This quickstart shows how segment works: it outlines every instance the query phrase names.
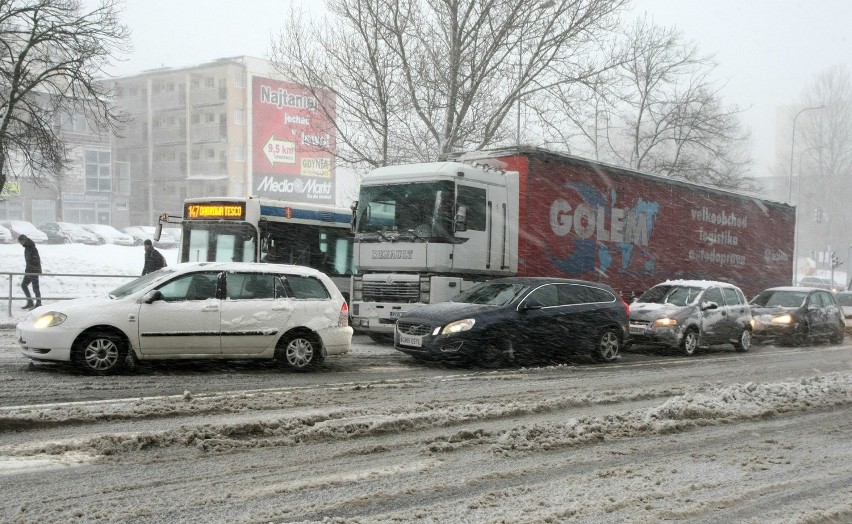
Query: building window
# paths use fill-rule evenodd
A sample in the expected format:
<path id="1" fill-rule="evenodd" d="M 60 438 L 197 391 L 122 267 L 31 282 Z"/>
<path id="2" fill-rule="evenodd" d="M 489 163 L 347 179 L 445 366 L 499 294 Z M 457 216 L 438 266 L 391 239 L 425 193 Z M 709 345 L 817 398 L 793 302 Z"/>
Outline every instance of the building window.
<path id="1" fill-rule="evenodd" d="M 61 126 L 63 130 L 69 132 L 84 133 L 88 131 L 88 128 L 86 120 L 84 116 L 80 114 L 76 114 L 72 115 L 62 115 L 61 120 Z"/>
<path id="2" fill-rule="evenodd" d="M 32 223 L 38 226 L 50 222 L 56 222 L 56 202 L 53 200 L 32 200 L 31 205 L 31 209 Z"/>
<path id="3" fill-rule="evenodd" d="M 115 170 L 116 192 L 121 195 L 129 196 L 131 193 L 131 177 L 130 173 L 131 171 L 129 162 L 123 162 L 115 161 Z"/>
<path id="4" fill-rule="evenodd" d="M 85 190 L 88 192 L 93 191 L 108 192 L 112 192 L 111 153 L 108 151 L 99 151 L 87 150 L 85 153 Z"/>
<path id="5" fill-rule="evenodd" d="M 240 88 L 244 88 L 245 86 L 245 77 L 241 74 L 237 73 L 234 78 L 235 82 L 234 83 L 235 87 Z"/>
<path id="6" fill-rule="evenodd" d="M 23 220 L 23 208 L 21 202 L 16 202 L 5 200 L 7 201 L 0 201 L 0 217 L 5 220 Z"/>
<path id="7" fill-rule="evenodd" d="M 236 147 L 234 150 L 234 161 L 239 162 L 245 162 L 245 152 L 243 148 L 241 147 Z"/>
<path id="8" fill-rule="evenodd" d="M 234 119 L 234 123 L 238 125 L 244 125 L 245 123 L 245 111 L 241 109 L 237 109 L 236 111 L 235 109 Z"/>
<path id="9" fill-rule="evenodd" d="M 207 77 L 204 79 L 205 83 L 205 87 L 208 88 L 214 88 L 215 86 L 215 79 L 211 77 Z"/>

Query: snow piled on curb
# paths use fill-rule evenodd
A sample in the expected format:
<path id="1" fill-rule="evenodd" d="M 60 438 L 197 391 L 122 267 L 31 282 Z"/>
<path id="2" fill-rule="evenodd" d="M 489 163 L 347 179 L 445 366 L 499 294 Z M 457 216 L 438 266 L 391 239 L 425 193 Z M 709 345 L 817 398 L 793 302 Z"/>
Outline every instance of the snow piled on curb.
<path id="1" fill-rule="evenodd" d="M 738 384 L 697 393 L 681 395 L 666 400 L 661 406 L 602 417 L 593 417 L 569 420 L 563 423 L 512 428 L 499 437 L 491 450 L 498 454 L 512 454 L 573 446 L 604 439 L 625 438 L 685 431 L 697 427 L 729 423 L 745 420 L 772 417 L 789 412 L 831 408 L 852 402 L 852 375 L 845 374 L 806 378 L 794 383 Z"/>
<path id="2" fill-rule="evenodd" d="M 210 398 L 135 399 L 119 414 L 114 403 L 103 405 L 104 414 L 82 413 L 78 406 L 52 407 L 44 411 L 30 407 L 16 413 L 3 412 L 4 427 L 13 428 L 51 426 L 50 418 L 67 423 L 80 423 L 105 418 L 153 421 L 160 417 L 167 419 L 188 411 L 205 415 L 205 423 L 189 422 L 159 430 L 99 434 L 71 439 L 54 439 L 15 446 L 0 446 L 0 456 L 32 456 L 77 453 L 107 456 L 149 448 L 195 447 L 202 452 L 226 453 L 253 448 L 299 445 L 304 442 L 328 442 L 428 430 L 439 433 L 420 440 L 423 454 L 442 454 L 469 445 L 485 445 L 491 453 L 499 456 L 541 452 L 605 440 L 624 439 L 686 431 L 695 428 L 777 416 L 790 412 L 824 409 L 852 403 L 852 373 L 806 378 L 793 382 L 759 384 L 749 383 L 666 396 L 661 405 L 598 416 L 581 417 L 529 425 L 517 424 L 518 415 L 577 411 L 577 407 L 565 402 L 544 403 L 535 401 L 457 406 L 414 406 L 403 410 L 334 408 L 301 408 L 282 414 L 278 410 L 267 414 L 266 409 L 287 404 L 288 393 Z M 471 424 L 485 427 L 470 429 Z"/>

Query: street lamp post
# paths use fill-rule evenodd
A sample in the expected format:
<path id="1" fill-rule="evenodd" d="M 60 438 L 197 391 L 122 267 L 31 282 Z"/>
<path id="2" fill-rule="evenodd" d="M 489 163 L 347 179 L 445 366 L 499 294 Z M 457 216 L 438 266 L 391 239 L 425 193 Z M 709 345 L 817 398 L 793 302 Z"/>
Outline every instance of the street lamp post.
<path id="1" fill-rule="evenodd" d="M 787 202 L 791 204 L 792 191 L 793 171 L 794 149 L 796 133 L 796 126 L 798 117 L 805 112 L 811 110 L 821 109 L 825 107 L 824 104 L 820 106 L 806 107 L 797 112 L 793 120 L 791 143 L 790 164 L 790 170 L 788 188 L 788 198 Z"/>
<path id="2" fill-rule="evenodd" d="M 793 120 L 791 142 L 790 165 L 790 170 L 788 188 L 788 204 L 791 203 L 792 193 L 793 172 L 794 150 L 796 134 L 796 126 L 798 117 L 803 113 L 810 110 L 823 109 L 824 105 L 804 108 L 797 112 Z M 793 259 L 793 267 L 792 284 L 797 285 L 798 267 L 798 230 L 799 210 L 800 204 L 798 196 L 795 211 Z M 801 186 L 801 181 L 799 181 L 798 188 Z"/>

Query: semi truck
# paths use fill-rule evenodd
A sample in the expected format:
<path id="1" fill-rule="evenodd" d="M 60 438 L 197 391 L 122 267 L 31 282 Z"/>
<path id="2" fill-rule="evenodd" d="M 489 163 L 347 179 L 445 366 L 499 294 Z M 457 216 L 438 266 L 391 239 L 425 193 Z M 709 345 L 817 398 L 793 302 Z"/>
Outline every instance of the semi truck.
<path id="1" fill-rule="evenodd" d="M 396 318 L 419 305 L 445 301 L 477 282 L 503 276 L 544 276 L 580 279 L 608 283 L 627 301 L 666 279 L 720 280 L 736 284 L 750 297 L 766 287 L 790 284 L 793 270 L 795 207 L 753 196 L 658 176 L 538 148 L 511 148 L 460 155 L 450 161 L 380 167 L 367 174 L 360 185 L 358 200 L 353 204 L 354 258 L 357 273 L 352 277 L 350 309 L 354 328 L 377 339 L 392 335 Z"/>

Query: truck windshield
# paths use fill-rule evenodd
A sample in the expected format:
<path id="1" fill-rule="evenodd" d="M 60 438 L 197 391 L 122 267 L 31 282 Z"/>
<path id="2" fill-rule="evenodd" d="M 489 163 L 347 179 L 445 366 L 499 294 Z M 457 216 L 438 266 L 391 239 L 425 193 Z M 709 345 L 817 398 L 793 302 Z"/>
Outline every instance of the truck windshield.
<path id="1" fill-rule="evenodd" d="M 400 184 L 377 186 L 361 186 L 357 211 L 356 234 L 374 234 L 380 236 L 390 232 L 413 239 L 446 239 L 451 238 L 455 198 L 454 185 L 453 181 L 436 181 L 424 183 Z"/>

